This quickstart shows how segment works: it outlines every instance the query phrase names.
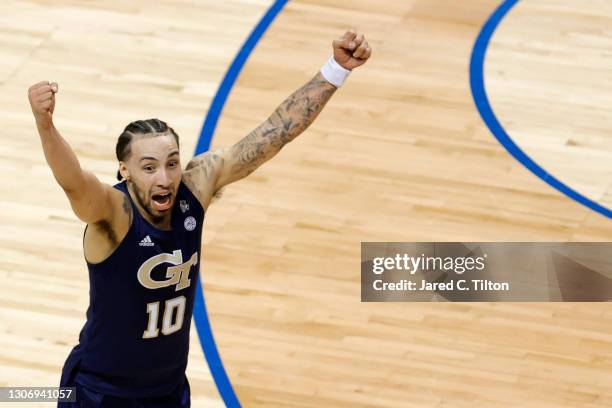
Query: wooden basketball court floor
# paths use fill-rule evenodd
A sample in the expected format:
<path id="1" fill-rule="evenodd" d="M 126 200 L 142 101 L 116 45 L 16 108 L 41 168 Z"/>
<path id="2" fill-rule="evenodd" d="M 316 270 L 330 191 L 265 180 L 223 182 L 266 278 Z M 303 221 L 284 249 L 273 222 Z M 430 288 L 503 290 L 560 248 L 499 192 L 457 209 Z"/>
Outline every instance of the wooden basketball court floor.
<path id="1" fill-rule="evenodd" d="M 470 58 L 477 35 L 501 1 L 493 0 L 433 0 L 375 1 L 292 0 L 284 7 L 250 56 L 221 114 L 212 146 L 228 146 L 254 128 L 291 92 L 315 74 L 330 53 L 330 41 L 351 26 L 365 33 L 373 46 L 373 58 L 351 76 L 310 129 L 250 177 L 229 187 L 207 212 L 201 270 L 212 333 L 235 394 L 244 407 L 612 407 L 612 307 L 607 303 L 360 303 L 360 241 L 608 241 L 612 236 L 611 218 L 569 198 L 530 172 L 496 140 L 476 109 L 470 89 Z M 46 78 L 60 83 L 54 121 L 85 166 L 107 183 L 115 183 L 114 147 L 118 134 L 129 121 L 159 116 L 180 133 L 183 163 L 192 156 L 205 114 L 227 68 L 247 36 L 273 2 L 269 0 L 199 1 L 150 1 L 4 0 L 0 6 L 0 142 L 4 193 L 0 201 L 0 386 L 57 386 L 64 359 L 76 343 L 88 302 L 88 279 L 81 246 L 83 225 L 76 219 L 45 162 L 26 96 L 28 86 Z M 520 0 L 500 23 L 489 45 L 485 68 L 485 83 L 492 108 L 510 136 L 535 162 L 581 195 L 609 209 L 612 204 L 610 53 L 612 5 L 600 0 Z M 223 406 L 193 325 L 188 371 L 194 408 Z M 47 402 L 15 406 L 50 406 Z"/>

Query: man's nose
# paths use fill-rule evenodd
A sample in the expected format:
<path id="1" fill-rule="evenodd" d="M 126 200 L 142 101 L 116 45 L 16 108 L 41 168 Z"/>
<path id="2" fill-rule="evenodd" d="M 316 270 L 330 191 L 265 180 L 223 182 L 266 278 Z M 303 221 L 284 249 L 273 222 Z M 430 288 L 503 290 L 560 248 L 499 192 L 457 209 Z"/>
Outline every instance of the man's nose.
<path id="1" fill-rule="evenodd" d="M 156 180 L 157 185 L 164 188 L 169 186 L 171 182 L 171 180 L 167 171 L 164 167 L 158 171 L 158 172 Z"/>

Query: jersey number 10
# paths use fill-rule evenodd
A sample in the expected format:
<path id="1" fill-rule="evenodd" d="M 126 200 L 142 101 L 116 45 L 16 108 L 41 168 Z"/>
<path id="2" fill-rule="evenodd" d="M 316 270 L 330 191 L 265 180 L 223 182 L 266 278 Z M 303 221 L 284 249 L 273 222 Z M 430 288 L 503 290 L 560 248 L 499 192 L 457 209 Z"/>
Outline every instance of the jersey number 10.
<path id="1" fill-rule="evenodd" d="M 161 333 L 164 335 L 168 335 L 179 331 L 182 327 L 184 319 L 185 308 L 186 300 L 186 296 L 178 296 L 178 297 L 165 301 L 164 312 L 162 322 Z M 144 332 L 142 338 L 145 339 L 156 338 L 159 334 L 158 322 L 159 316 L 159 308 L 160 302 L 158 301 L 147 304 L 147 311 L 149 318 L 147 328 Z M 174 320 L 172 316 L 176 316 Z"/>

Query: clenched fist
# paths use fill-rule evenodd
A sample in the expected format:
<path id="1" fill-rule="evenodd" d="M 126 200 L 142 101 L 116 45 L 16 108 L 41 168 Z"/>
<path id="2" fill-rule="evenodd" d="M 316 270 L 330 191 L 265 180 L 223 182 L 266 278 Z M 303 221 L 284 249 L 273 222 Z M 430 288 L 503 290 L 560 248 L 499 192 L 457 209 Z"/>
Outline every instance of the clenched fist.
<path id="1" fill-rule="evenodd" d="M 31 86 L 28 91 L 28 96 L 32 111 L 37 123 L 43 126 L 50 126 L 52 123 L 52 119 L 55 103 L 55 95 L 58 91 L 58 87 L 57 83 L 50 83 L 47 81 L 43 81 Z"/>
<path id="2" fill-rule="evenodd" d="M 351 29 L 346 32 L 342 37 L 332 42 L 335 61 L 345 69 L 351 70 L 364 64 L 368 60 L 371 55 L 371 49 L 363 34 L 360 34 Z"/>

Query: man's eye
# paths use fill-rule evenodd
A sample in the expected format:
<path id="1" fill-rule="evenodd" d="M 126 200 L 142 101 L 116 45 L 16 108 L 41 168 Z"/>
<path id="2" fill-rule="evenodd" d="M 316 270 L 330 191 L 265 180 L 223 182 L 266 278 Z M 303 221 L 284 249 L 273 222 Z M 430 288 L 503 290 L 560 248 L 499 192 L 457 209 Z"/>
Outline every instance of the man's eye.
<path id="1" fill-rule="evenodd" d="M 173 161 L 168 164 L 172 167 L 174 167 L 178 165 L 178 162 L 177 161 Z"/>
<path id="2" fill-rule="evenodd" d="M 148 172 L 153 171 L 154 167 L 153 169 L 153 166 L 145 166 L 143 169 Z"/>

